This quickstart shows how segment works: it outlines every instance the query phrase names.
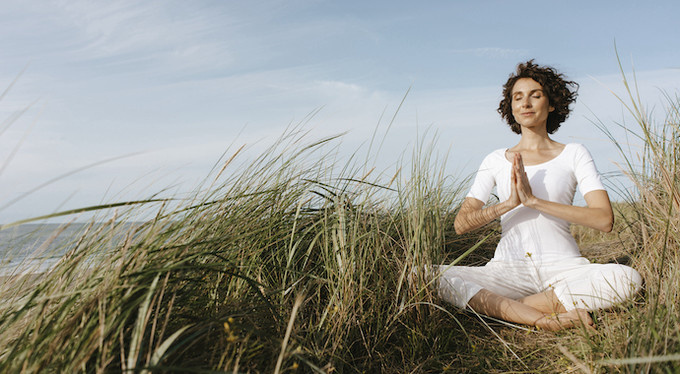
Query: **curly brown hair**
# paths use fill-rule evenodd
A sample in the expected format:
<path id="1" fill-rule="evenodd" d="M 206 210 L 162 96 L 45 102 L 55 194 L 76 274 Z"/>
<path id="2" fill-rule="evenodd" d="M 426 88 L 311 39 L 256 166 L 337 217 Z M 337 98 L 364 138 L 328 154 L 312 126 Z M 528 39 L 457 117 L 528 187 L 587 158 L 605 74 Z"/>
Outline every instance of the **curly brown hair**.
<path id="1" fill-rule="evenodd" d="M 535 64 L 533 59 L 526 62 L 518 64 L 515 73 L 511 75 L 503 87 L 503 97 L 497 110 L 502 117 L 508 124 L 513 132 L 521 135 L 521 126 L 516 122 L 512 112 L 512 90 L 518 79 L 525 78 L 531 78 L 542 86 L 544 93 L 548 97 L 550 106 L 554 107 L 553 111 L 549 113 L 546 126 L 548 134 L 553 134 L 568 117 L 571 110 L 569 107 L 576 99 L 579 85 L 575 82 L 567 80 L 565 76 L 549 66 L 542 66 Z"/>

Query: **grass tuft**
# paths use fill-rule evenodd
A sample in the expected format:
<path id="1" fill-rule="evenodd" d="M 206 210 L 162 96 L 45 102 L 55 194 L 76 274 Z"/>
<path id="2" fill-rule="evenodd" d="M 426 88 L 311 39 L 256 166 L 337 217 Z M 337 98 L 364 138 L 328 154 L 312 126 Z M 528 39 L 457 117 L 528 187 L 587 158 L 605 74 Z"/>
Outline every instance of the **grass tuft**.
<path id="1" fill-rule="evenodd" d="M 422 270 L 428 264 L 454 263 L 479 266 L 491 257 L 500 232 L 497 223 L 460 237 L 453 232 L 453 217 L 468 182 L 443 175 L 445 158 L 434 154 L 435 139 L 418 140 L 407 162 L 403 159 L 393 173 L 380 173 L 354 156 L 342 164 L 337 161 L 337 136 L 309 142 L 301 126 L 289 129 L 271 148 L 247 164 L 238 165 L 243 146 L 215 164 L 213 173 L 188 197 L 162 198 L 158 195 L 136 201 L 82 208 L 78 212 L 117 208 L 113 216 L 85 225 L 67 240 L 57 241 L 60 231 L 35 247 L 42 251 L 55 247 L 61 259 L 44 273 L 31 268 L 0 278 L 0 372 L 335 372 L 674 372 L 679 370 L 680 230 L 678 164 L 680 157 L 680 97 L 665 93 L 667 117 L 658 125 L 653 122 L 636 93 L 629 89 L 628 107 L 638 127 L 626 129 L 642 144 L 637 152 L 611 137 L 625 159 L 623 171 L 635 188 L 620 191 L 614 235 L 605 236 L 583 228 L 572 229 L 586 256 L 597 262 L 622 261 L 639 270 L 646 282 L 641 295 L 616 309 L 594 313 L 598 330 L 575 330 L 550 333 L 482 318 L 440 303 Z M 63 232 L 76 224 L 64 224 L 59 230 Z"/>

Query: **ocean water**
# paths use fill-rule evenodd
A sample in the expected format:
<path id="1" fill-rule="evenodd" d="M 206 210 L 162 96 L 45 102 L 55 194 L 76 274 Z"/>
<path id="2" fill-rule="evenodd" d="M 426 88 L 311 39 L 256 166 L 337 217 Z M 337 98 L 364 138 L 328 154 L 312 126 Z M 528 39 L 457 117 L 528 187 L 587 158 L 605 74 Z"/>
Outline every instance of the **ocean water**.
<path id="1" fill-rule="evenodd" d="M 77 240 L 86 231 L 87 223 L 72 223 L 66 226 L 62 224 L 25 224 L 13 227 L 0 231 L 0 276 L 42 272 L 47 271 L 59 261 L 68 250 L 73 248 Z"/>

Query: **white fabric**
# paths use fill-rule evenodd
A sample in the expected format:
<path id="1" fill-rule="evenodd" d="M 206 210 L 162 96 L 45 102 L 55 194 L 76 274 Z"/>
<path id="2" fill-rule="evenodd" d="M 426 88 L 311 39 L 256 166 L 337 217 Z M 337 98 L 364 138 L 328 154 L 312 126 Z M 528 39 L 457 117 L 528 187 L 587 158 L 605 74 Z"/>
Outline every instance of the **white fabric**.
<path id="1" fill-rule="evenodd" d="M 565 258 L 580 257 L 580 252 L 569 230 L 569 222 L 521 205 L 501 216 L 502 236 L 493 258 L 510 261 L 519 260 L 530 254 L 535 261 L 552 261 Z M 562 152 L 553 159 L 538 165 L 524 166 L 534 195 L 540 199 L 571 205 L 578 184 L 582 196 L 594 190 L 605 190 L 590 155 L 584 146 L 574 143 L 566 144 Z M 498 149 L 485 158 L 480 167 L 468 196 L 486 202 L 495 185 L 500 202 L 509 199 L 511 189 L 511 174 L 512 164 L 505 156 L 505 149 Z"/>
<path id="2" fill-rule="evenodd" d="M 616 264 L 592 264 L 582 257 L 566 221 L 521 205 L 501 216 L 502 234 L 493 259 L 484 267 L 439 266 L 438 292 L 443 299 L 463 309 L 472 297 L 483 288 L 506 297 L 517 299 L 552 289 L 566 309 L 583 308 L 591 310 L 608 307 L 629 297 L 639 289 L 642 281 L 638 272 L 629 267 Z M 541 199 L 572 205 L 577 184 L 582 195 L 595 190 L 604 190 L 599 174 L 587 149 L 578 143 L 567 144 L 557 157 L 538 165 L 524 166 L 534 195 Z M 486 202 L 495 186 L 500 201 L 505 201 L 510 197 L 512 163 L 505 157 L 506 149 L 499 149 L 488 155 L 481 164 L 468 196 Z"/>
<path id="3" fill-rule="evenodd" d="M 543 262 L 539 265 L 530 260 L 509 262 L 492 260 L 483 267 L 439 266 L 438 290 L 440 298 L 461 308 L 465 308 L 470 299 L 483 288 L 500 295 L 513 299 L 518 299 L 552 289 L 559 300 L 568 311 L 577 308 L 592 310 L 607 308 L 632 296 L 640 287 L 642 280 L 638 272 L 627 266 L 616 264 L 593 264 L 583 257 L 578 257 L 552 262 Z"/>

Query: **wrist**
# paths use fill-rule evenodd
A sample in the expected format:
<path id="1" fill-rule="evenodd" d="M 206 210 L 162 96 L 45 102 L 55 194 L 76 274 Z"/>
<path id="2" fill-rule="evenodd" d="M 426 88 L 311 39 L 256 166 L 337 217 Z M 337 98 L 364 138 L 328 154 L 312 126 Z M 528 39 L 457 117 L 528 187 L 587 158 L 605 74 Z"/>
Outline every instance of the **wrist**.
<path id="1" fill-rule="evenodd" d="M 507 212 L 513 209 L 518 206 L 519 206 L 519 203 L 516 203 L 510 200 L 506 200 L 501 204 L 502 206 L 503 213 Z"/>
<path id="2" fill-rule="evenodd" d="M 523 204 L 525 206 L 529 208 L 536 209 L 538 205 L 540 202 L 540 200 L 534 196 L 532 196 L 526 200 Z"/>

